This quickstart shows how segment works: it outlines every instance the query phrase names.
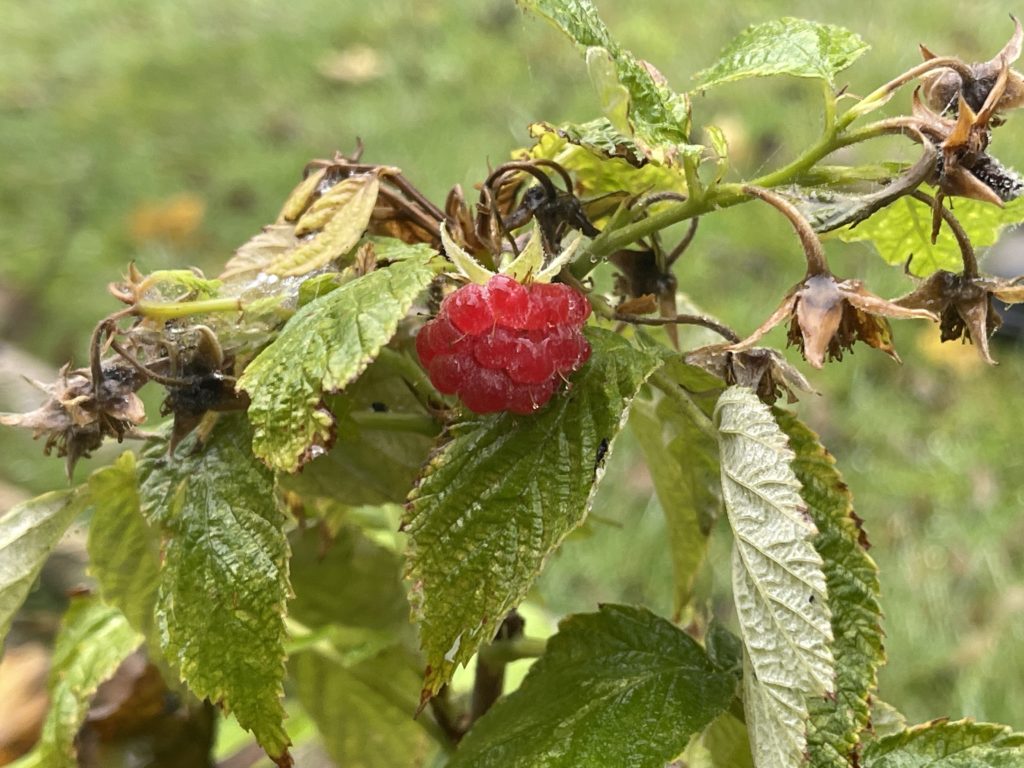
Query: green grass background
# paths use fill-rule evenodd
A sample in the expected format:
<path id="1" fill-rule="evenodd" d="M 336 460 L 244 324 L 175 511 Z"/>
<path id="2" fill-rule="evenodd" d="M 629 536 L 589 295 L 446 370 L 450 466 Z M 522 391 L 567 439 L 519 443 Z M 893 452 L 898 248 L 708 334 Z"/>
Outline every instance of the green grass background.
<path id="1" fill-rule="evenodd" d="M 584 121 L 598 110 L 582 62 L 567 41 L 546 24 L 526 17 L 508 0 L 435 2 L 334 0 L 252 1 L 75 0 L 43 4 L 1 0 L 0 43 L 0 342 L 55 367 L 69 359 L 82 363 L 91 325 L 114 306 L 104 289 L 133 258 L 146 270 L 191 264 L 215 271 L 235 247 L 272 219 L 309 159 L 352 149 L 361 136 L 369 160 L 395 165 L 438 202 L 455 182 L 469 188 L 525 141 L 531 120 Z M 810 377 L 822 396 L 807 398 L 798 408 L 837 457 L 870 535 L 882 573 L 890 663 L 882 673 L 880 694 L 915 720 L 966 715 L 1024 726 L 1024 464 L 1021 451 L 1023 359 L 1014 347 L 996 348 L 1002 365 L 991 370 L 921 341 L 922 324 L 896 327 L 903 367 L 866 348 Z M 1003 3 L 895 3 L 876 0 L 708 3 L 640 0 L 597 3 L 616 37 L 659 68 L 680 91 L 732 36 L 748 24 L 790 14 L 847 26 L 870 42 L 874 49 L 840 78 L 861 94 L 918 61 L 917 42 L 970 59 L 989 58 L 1013 29 Z M 607 522 L 593 522 L 552 560 L 537 589 L 537 598 L 555 614 L 592 609 L 598 601 L 637 601 L 670 612 L 670 573 L 660 513 L 637 453 L 625 439 L 617 451 L 594 510 Z M 754 204 L 709 216 L 680 269 L 680 285 L 701 305 L 744 332 L 754 328 L 802 273 L 800 254 L 785 222 Z M 739 174 L 782 164 L 813 137 L 820 124 L 814 84 L 782 77 L 723 86 L 694 99 L 695 124 L 731 125 Z M 9 430 L 0 432 L 0 482 L 37 493 L 63 483 L 61 462 L 39 460 L 39 444 Z M 828 246 L 837 273 L 864 278 L 877 293 L 894 296 L 911 285 L 898 269 L 886 267 L 867 244 Z M 361 83 L 324 76 L 335 57 L 359 49 L 377 74 Z M 1016 116 L 998 134 L 993 151 L 1010 164 L 1021 160 L 1024 123 Z M 186 223 L 146 229 L 138 220 L 178 199 Z M 719 535 L 713 558 L 716 585 L 727 587 L 727 541 Z M 913 148 L 894 141 L 886 150 L 893 159 L 913 158 Z"/>

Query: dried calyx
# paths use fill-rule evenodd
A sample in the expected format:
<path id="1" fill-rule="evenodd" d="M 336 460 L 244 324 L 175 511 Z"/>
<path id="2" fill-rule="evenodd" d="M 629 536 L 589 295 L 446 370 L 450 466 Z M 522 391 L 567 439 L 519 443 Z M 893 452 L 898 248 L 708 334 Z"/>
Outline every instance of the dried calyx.
<path id="1" fill-rule="evenodd" d="M 892 331 L 887 318 L 916 318 L 938 320 L 937 316 L 927 309 L 901 306 L 870 293 L 859 280 L 838 280 L 829 270 L 821 243 L 811 226 L 793 205 L 777 194 L 757 187 L 745 186 L 743 192 L 768 202 L 788 218 L 800 237 L 807 260 L 807 272 L 805 278 L 788 292 L 780 305 L 764 323 L 747 338 L 727 348 L 734 352 L 743 352 L 753 349 L 758 341 L 779 323 L 789 320 L 788 342 L 797 346 L 806 360 L 814 367 L 820 368 L 826 360 L 842 360 L 843 350 L 851 350 L 854 343 L 859 340 L 899 360 L 892 341 Z"/>
<path id="2" fill-rule="evenodd" d="M 780 352 L 772 348 L 755 347 L 741 351 L 734 351 L 729 344 L 716 344 L 694 350 L 686 355 L 685 363 L 700 367 L 730 385 L 744 386 L 754 390 L 760 400 L 772 405 L 784 394 L 789 403 L 797 402 L 797 392 L 816 393 L 809 382 L 795 367 L 788 363 Z"/>
<path id="3" fill-rule="evenodd" d="M 972 341 L 987 364 L 996 364 L 990 353 L 988 339 L 1000 327 L 1002 320 L 993 307 L 993 297 L 1009 304 L 1024 302 L 1024 285 L 1019 284 L 1020 278 L 1009 280 L 979 275 L 976 258 L 968 236 L 954 215 L 943 207 L 941 211 L 942 217 L 953 232 L 962 253 L 964 268 L 961 274 L 940 270 L 925 279 L 914 291 L 895 301 L 898 305 L 911 309 L 925 309 L 939 316 L 941 341 L 958 340 Z M 934 204 L 934 199 L 918 191 L 912 196 L 925 203 Z"/>

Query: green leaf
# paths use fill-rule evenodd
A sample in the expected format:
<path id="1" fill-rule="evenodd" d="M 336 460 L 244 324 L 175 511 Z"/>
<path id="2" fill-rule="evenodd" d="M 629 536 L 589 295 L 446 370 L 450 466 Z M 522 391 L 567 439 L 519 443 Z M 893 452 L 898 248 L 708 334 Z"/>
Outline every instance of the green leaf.
<path id="1" fill-rule="evenodd" d="M 316 724 L 325 748 L 336 765 L 357 768 L 391 768 L 398 766 L 414 768 L 425 764 L 432 751 L 432 740 L 419 720 L 412 719 L 418 703 L 417 689 L 420 681 L 418 668 L 405 649 L 392 647 L 349 667 L 315 652 L 302 652 L 289 661 L 289 669 L 300 703 Z"/>
<path id="2" fill-rule="evenodd" d="M 748 732 L 744 723 L 729 712 L 725 712 L 709 725 L 702 736 L 702 744 L 710 755 L 712 768 L 755 768 L 750 748 Z"/>
<path id="3" fill-rule="evenodd" d="M 693 583 L 705 556 L 711 526 L 721 506 L 719 490 L 719 467 L 716 444 L 706 436 L 687 414 L 676 408 L 668 398 L 663 398 L 656 406 L 646 402 L 635 403 L 631 411 L 630 425 L 638 439 L 665 516 L 673 568 L 674 590 L 674 615 L 678 618 L 691 599 Z"/>
<path id="4" fill-rule="evenodd" d="M 789 446 L 797 455 L 791 467 L 802 486 L 801 495 L 818 532 L 812 543 L 823 559 L 834 643 L 832 647 L 836 669 L 835 696 L 812 699 L 809 705 L 811 717 L 808 727 L 808 748 L 814 768 L 847 768 L 860 741 L 859 735 L 869 722 L 869 695 L 877 683 L 877 671 L 885 660 L 879 593 L 878 568 L 865 549 L 866 539 L 853 510 L 851 494 L 835 467 L 835 460 L 820 444 L 816 435 L 791 413 L 776 408 L 778 423 L 789 439 Z"/>
<path id="5" fill-rule="evenodd" d="M 785 74 L 799 77 L 820 78 L 831 84 L 836 74 L 849 66 L 870 48 L 859 36 L 841 27 L 822 24 L 798 18 L 785 17 L 775 20 L 750 26 L 728 44 L 713 65 L 694 76 L 701 90 L 723 83 L 749 78 Z"/>
<path id="6" fill-rule="evenodd" d="M 613 40 L 590 0 L 518 0 L 524 8 L 546 19 L 568 36 L 586 55 L 600 95 L 610 111 L 607 115 L 613 124 L 621 120 L 623 106 L 620 99 L 609 98 L 610 94 L 616 93 L 615 77 L 628 95 L 628 121 L 635 139 L 646 155 L 658 162 L 674 165 L 677 154 L 699 151 L 698 147 L 689 144 L 689 102 L 686 96 L 674 92 L 663 82 L 663 78 L 648 64 L 621 47 Z M 592 47 L 604 50 L 593 52 Z"/>
<path id="7" fill-rule="evenodd" d="M 0 640 L 6 637 L 14 615 L 21 606 L 48 556 L 82 508 L 79 495 L 73 491 L 61 491 L 45 494 L 17 505 L 0 518 Z"/>
<path id="8" fill-rule="evenodd" d="M 175 455 L 168 458 L 164 444 L 155 445 L 140 464 L 142 510 L 150 522 L 164 530 L 164 563 L 158 590 L 157 621 L 164 653 L 199 699 L 207 697 L 233 712 L 242 726 L 252 731 L 263 747 L 275 758 L 287 754 L 288 738 L 282 724 L 284 713 L 280 700 L 284 673 L 285 601 L 288 594 L 288 544 L 283 529 L 286 518 L 277 505 L 272 474 L 251 455 L 252 435 L 243 415 L 221 416 L 205 443 L 194 433 L 177 448 Z"/>
<path id="9" fill-rule="evenodd" d="M 413 638 L 401 576 L 401 557 L 372 543 L 356 528 L 345 525 L 324 552 L 319 538 L 308 533 L 295 542 L 292 560 L 292 582 L 296 597 L 291 605 L 291 616 L 327 640 L 293 656 L 288 665 L 301 704 L 316 722 L 326 748 L 337 765 L 376 768 L 419 765 L 431 740 L 424 727 L 428 719 L 414 720 L 412 716 L 418 704 L 421 664 L 412 648 Z"/>
<path id="10" fill-rule="evenodd" d="M 88 482 L 89 503 L 92 509 L 87 545 L 90 558 L 90 569 L 99 584 L 100 593 L 105 601 L 121 610 L 133 628 L 155 643 L 154 613 L 160 569 L 159 539 L 157 533 L 147 522 L 141 512 L 135 458 L 131 452 L 125 452 L 113 465 L 98 470 L 91 475 Z"/>
<path id="11" fill-rule="evenodd" d="M 358 376 L 389 341 L 418 294 L 428 285 L 434 274 L 427 255 L 420 255 L 371 272 L 300 308 L 275 340 L 247 367 L 237 386 L 252 397 L 248 415 L 254 429 L 253 452 L 270 467 L 291 473 L 331 444 L 335 419 L 323 403 L 324 394 L 341 390 Z"/>
<path id="12" fill-rule="evenodd" d="M 49 687 L 51 703 L 37 749 L 41 765 L 51 768 L 77 768 L 75 738 L 87 715 L 90 700 L 100 684 L 111 678 L 119 666 L 142 642 L 142 638 L 130 625 L 122 613 L 96 599 L 73 599 L 56 641 L 51 669 Z"/>
<path id="13" fill-rule="evenodd" d="M 791 467 L 795 457 L 768 407 L 748 388 L 732 386 L 720 396 L 713 417 L 718 428 L 723 492 L 726 511 L 734 536 L 733 561 L 733 592 L 745 648 L 744 701 L 754 758 L 759 767 L 800 765 L 806 748 L 807 699 L 833 691 L 835 673 L 827 589 L 821 558 L 811 544 L 817 531 L 799 494 L 800 485 Z"/>
<path id="14" fill-rule="evenodd" d="M 663 766 L 684 750 L 689 740 L 730 704 L 739 681 L 733 672 L 715 667 L 696 641 L 665 620 L 642 608 L 603 604 L 598 613 L 571 616 L 560 623 L 559 633 L 548 641 L 546 652 L 533 666 L 519 689 L 500 701 L 468 732 L 450 764 L 450 768 L 574 768 L 590 766 Z"/>
<path id="15" fill-rule="evenodd" d="M 490 641 L 506 613 L 519 604 L 541 569 L 545 559 L 585 517 L 605 461 L 629 405 L 642 383 L 661 362 L 654 353 L 639 350 L 612 332 L 591 328 L 587 334 L 593 348 L 591 360 L 574 376 L 568 391 L 556 395 L 548 406 L 532 416 L 506 414 L 477 418 L 451 428 L 448 441 L 428 465 L 412 494 L 403 526 L 410 535 L 408 577 L 413 585 L 411 597 L 429 667 L 425 684 L 427 693 L 434 693 L 448 680 L 457 665 L 466 663 L 480 645 Z"/>
<path id="16" fill-rule="evenodd" d="M 961 720 L 956 722 L 937 721 L 916 726 L 868 745 L 865 750 L 861 764 L 866 768 L 1016 768 L 1024 763 L 1024 734 L 1014 732 L 1007 726 Z"/>
<path id="17" fill-rule="evenodd" d="M 388 414 L 428 415 L 410 390 L 405 378 L 384 358 L 373 363 L 343 394 L 332 398 L 331 409 L 337 421 L 337 436 L 331 450 L 304 466 L 302 473 L 278 477 L 282 487 L 299 494 L 307 500 L 319 498 L 350 506 L 375 505 L 391 502 L 402 503 L 426 460 L 434 441 L 428 436 L 406 432 L 371 429 L 360 425 L 356 420 L 362 414 L 376 413 L 375 408 L 385 407 Z"/>
<path id="18" fill-rule="evenodd" d="M 685 178 L 681 169 L 648 162 L 638 162 L 634 153 L 635 143 L 626 137 L 621 137 L 608 126 L 591 128 L 592 123 L 576 126 L 568 125 L 556 127 L 546 123 L 535 123 L 530 126 L 531 134 L 538 142 L 525 153 L 530 157 L 554 160 L 573 173 L 580 196 L 595 197 L 606 193 L 625 191 L 636 195 L 656 191 L 670 191 L 685 192 Z M 609 149 L 609 142 L 615 148 Z"/>
<path id="19" fill-rule="evenodd" d="M 942 226 L 935 246 L 931 244 L 932 215 L 930 206 L 908 197 L 903 197 L 855 227 L 837 232 L 839 239 L 845 242 L 869 241 L 887 263 L 903 265 L 911 258 L 909 269 L 913 274 L 924 277 L 940 269 L 958 272 L 962 269 L 961 252 L 948 226 Z M 956 198 L 955 213 L 977 249 L 994 244 L 1005 227 L 1024 221 L 1024 197 L 1008 203 L 1002 208 L 986 203 L 965 198 Z"/>
<path id="20" fill-rule="evenodd" d="M 870 739 L 879 739 L 902 732 L 907 726 L 906 718 L 895 707 L 873 696 L 870 703 L 870 729 L 862 735 L 866 741 Z"/>

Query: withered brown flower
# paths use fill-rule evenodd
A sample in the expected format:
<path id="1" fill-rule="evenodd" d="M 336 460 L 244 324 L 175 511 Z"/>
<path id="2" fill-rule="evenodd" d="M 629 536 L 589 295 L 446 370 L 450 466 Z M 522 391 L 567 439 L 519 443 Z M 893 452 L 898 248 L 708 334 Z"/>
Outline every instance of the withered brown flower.
<path id="1" fill-rule="evenodd" d="M 70 480 L 77 461 L 99 447 L 107 436 L 120 440 L 146 420 L 144 405 L 135 392 L 144 383 L 133 368 L 113 364 L 102 369 L 103 377 L 99 387 L 94 387 L 90 369 L 70 370 L 66 365 L 60 369 L 56 382 L 49 384 L 33 381 L 34 385 L 50 396 L 37 410 L 21 414 L 0 413 L 0 424 L 31 429 L 36 438 L 46 435 L 44 453 L 48 455 L 56 448 L 58 456 L 66 457 L 67 474 Z"/>
<path id="2" fill-rule="evenodd" d="M 941 67 L 926 73 L 921 76 L 926 101 L 936 112 L 943 113 L 956 110 L 961 95 L 973 111 L 980 111 L 988 99 L 1003 70 L 1007 70 L 1007 79 L 994 105 L 995 111 L 1003 111 L 1024 105 L 1024 76 L 1008 67 L 1020 57 L 1024 40 L 1024 29 L 1018 19 L 1010 14 L 1015 26 L 1014 33 L 999 53 L 987 62 L 965 64 L 955 69 L 951 67 Z M 921 44 L 920 49 L 925 61 L 941 58 Z"/>
<path id="3" fill-rule="evenodd" d="M 730 386 L 735 384 L 753 389 L 761 400 L 772 405 L 785 393 L 788 403 L 797 402 L 797 392 L 816 393 L 808 381 L 797 369 L 787 362 L 780 352 L 772 348 L 755 347 L 745 351 L 734 351 L 729 344 L 715 344 L 693 350 L 685 356 L 685 363 L 704 369 Z"/>
<path id="4" fill-rule="evenodd" d="M 788 217 L 801 239 L 808 264 L 806 277 L 788 292 L 779 306 L 766 321 L 747 338 L 729 347 L 734 352 L 750 351 L 773 327 L 786 320 L 791 321 L 787 340 L 798 347 L 806 360 L 814 367 L 821 368 L 826 359 L 841 361 L 843 350 L 850 350 L 858 339 L 900 361 L 892 342 L 892 331 L 887 318 L 918 318 L 936 321 L 938 316 L 926 309 L 905 307 L 883 299 L 868 291 L 859 280 L 838 280 L 829 270 L 820 241 L 810 225 L 793 205 L 775 193 L 748 185 L 744 191 L 768 202 Z"/>

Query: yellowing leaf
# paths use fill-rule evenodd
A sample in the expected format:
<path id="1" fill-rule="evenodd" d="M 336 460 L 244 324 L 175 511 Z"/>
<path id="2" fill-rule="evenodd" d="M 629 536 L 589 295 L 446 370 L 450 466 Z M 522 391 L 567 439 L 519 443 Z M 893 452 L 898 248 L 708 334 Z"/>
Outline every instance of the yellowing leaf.
<path id="1" fill-rule="evenodd" d="M 295 235 L 300 238 L 316 230 L 321 230 L 309 239 L 301 240 L 294 249 L 275 258 L 263 271 L 278 276 L 297 276 L 306 274 L 344 256 L 355 246 L 368 226 L 376 202 L 380 181 L 376 174 L 362 174 L 346 178 L 328 190 L 309 207 L 295 225 Z"/>

